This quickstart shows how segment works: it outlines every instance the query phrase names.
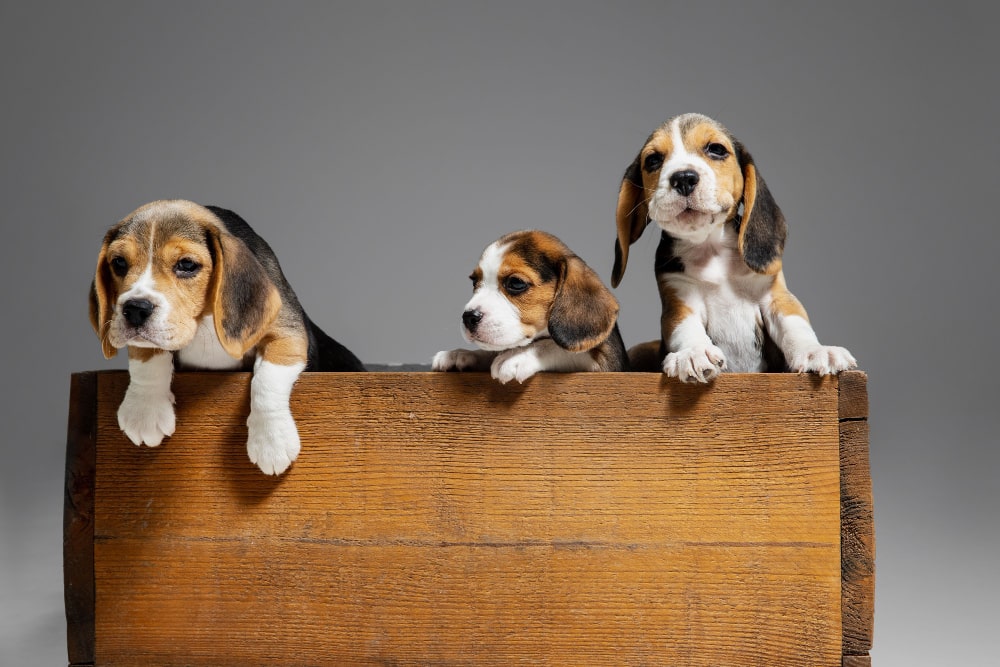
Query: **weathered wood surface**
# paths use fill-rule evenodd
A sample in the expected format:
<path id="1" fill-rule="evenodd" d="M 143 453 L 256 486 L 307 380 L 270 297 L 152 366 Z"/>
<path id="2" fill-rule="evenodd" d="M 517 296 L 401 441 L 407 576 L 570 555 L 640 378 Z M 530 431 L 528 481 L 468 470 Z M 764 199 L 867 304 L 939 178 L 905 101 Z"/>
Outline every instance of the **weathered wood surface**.
<path id="1" fill-rule="evenodd" d="M 525 386 L 502 387 L 483 374 L 368 373 L 303 375 L 292 399 L 304 446 L 294 467 L 278 480 L 264 476 L 246 459 L 245 446 L 249 374 L 187 373 L 175 376 L 179 430 L 159 448 L 136 448 L 118 431 L 115 413 L 127 382 L 126 373 L 98 373 L 93 553 L 96 664 L 510 664 L 521 661 L 537 664 L 845 665 L 841 575 L 841 497 L 845 392 L 842 379 L 788 375 L 726 375 L 708 389 L 684 386 L 653 374 L 538 375 Z"/>
<path id="2" fill-rule="evenodd" d="M 870 475 L 867 377 L 862 373 L 856 372 L 843 375 L 840 380 L 841 532 L 842 556 L 842 602 L 843 652 L 845 656 L 867 656 L 872 646 L 874 622 L 875 548 L 872 486 Z"/>

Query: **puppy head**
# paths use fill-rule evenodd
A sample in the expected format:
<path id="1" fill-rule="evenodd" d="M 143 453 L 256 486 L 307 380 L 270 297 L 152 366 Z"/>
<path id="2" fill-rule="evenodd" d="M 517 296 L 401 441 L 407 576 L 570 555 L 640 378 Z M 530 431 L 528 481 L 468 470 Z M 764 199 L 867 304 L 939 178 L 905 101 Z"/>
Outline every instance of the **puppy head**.
<path id="1" fill-rule="evenodd" d="M 522 231 L 507 235 L 486 247 L 471 277 L 475 291 L 463 314 L 462 334 L 467 340 L 483 349 L 497 351 L 526 345 L 547 334 L 560 346 L 571 351 L 583 351 L 596 346 L 608 337 L 617 319 L 618 303 L 594 271 L 554 236 L 540 231 Z"/>
<path id="2" fill-rule="evenodd" d="M 126 345 L 177 351 L 190 343 L 203 317 L 212 314 L 218 339 L 229 354 L 239 359 L 260 340 L 281 309 L 281 298 L 263 268 L 245 245 L 226 231 L 217 216 L 204 207 L 183 200 L 156 201 L 137 209 L 107 232 L 99 256 L 90 295 L 90 317 L 106 357 L 110 358 Z"/>
<path id="3" fill-rule="evenodd" d="M 618 286 L 625 271 L 629 246 L 639 238 L 649 221 L 655 221 L 660 228 L 674 238 L 696 243 L 704 242 L 712 232 L 728 221 L 737 219 L 741 204 L 743 209 L 738 238 L 739 251 L 750 268 L 759 273 L 772 274 L 779 272 L 786 228 L 783 217 L 747 151 L 721 124 L 703 115 L 686 114 L 671 119 L 652 133 L 622 179 L 616 213 L 617 235 L 612 285 Z"/>

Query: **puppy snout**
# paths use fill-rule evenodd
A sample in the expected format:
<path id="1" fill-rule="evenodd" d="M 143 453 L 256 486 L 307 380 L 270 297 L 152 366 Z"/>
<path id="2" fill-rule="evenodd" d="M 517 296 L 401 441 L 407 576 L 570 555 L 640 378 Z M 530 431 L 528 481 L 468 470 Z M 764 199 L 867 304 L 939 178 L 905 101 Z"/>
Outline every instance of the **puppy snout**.
<path id="1" fill-rule="evenodd" d="M 478 310 L 468 310 L 463 313 L 462 318 L 463 323 L 466 329 L 471 333 L 475 331 L 478 325 L 483 318 L 483 313 Z"/>
<path id="2" fill-rule="evenodd" d="M 144 299 L 130 299 L 124 303 L 122 310 L 122 314 L 128 323 L 135 327 L 142 326 L 148 319 L 153 312 L 155 308 L 154 304 L 148 300 Z"/>
<path id="3" fill-rule="evenodd" d="M 686 197 L 690 195 L 694 190 L 699 181 L 699 176 L 695 171 L 689 170 L 681 170 L 671 174 L 669 180 L 670 186 L 680 194 Z"/>

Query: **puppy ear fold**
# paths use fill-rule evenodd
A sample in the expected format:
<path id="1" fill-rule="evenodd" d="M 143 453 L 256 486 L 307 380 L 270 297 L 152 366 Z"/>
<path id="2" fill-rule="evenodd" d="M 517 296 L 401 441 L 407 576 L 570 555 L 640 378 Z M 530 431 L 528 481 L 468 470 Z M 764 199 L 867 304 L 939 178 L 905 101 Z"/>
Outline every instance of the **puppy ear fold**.
<path id="1" fill-rule="evenodd" d="M 616 211 L 617 238 L 615 244 L 615 258 L 611 283 L 614 288 L 618 286 L 624 274 L 628 258 L 629 248 L 642 234 L 649 221 L 647 200 L 642 178 L 641 152 L 626 170 L 621 183 Z"/>
<path id="2" fill-rule="evenodd" d="M 107 250 L 114 233 L 114 229 L 106 235 L 98 257 L 95 275 L 91 285 L 89 297 L 89 315 L 91 323 L 101 342 L 102 351 L 106 359 L 114 358 L 118 351 L 111 343 L 109 339 L 109 330 L 113 315 L 113 305 L 117 297 L 114 281 L 107 260 Z"/>
<path id="3" fill-rule="evenodd" d="M 560 268 L 560 281 L 549 317 L 548 328 L 553 340 L 560 346 L 570 351 L 579 352 L 593 348 L 608 338 L 615 324 L 619 310 L 618 302 L 593 270 L 577 256 L 571 254 Z"/>
<path id="4" fill-rule="evenodd" d="M 239 359 L 260 342 L 277 317 L 282 307 L 282 302 L 279 292 L 261 264 L 246 245 L 230 234 L 219 230 L 210 230 L 208 236 L 213 262 L 212 276 L 208 296 L 208 304 L 213 315 L 216 333 L 225 351 L 233 357 Z"/>
<path id="5" fill-rule="evenodd" d="M 738 235 L 738 248 L 746 264 L 755 272 L 772 276 L 781 270 L 781 259 L 787 232 L 784 216 L 756 168 L 752 157 L 742 144 L 736 141 L 736 151 L 744 179 L 743 196 L 743 213 Z"/>

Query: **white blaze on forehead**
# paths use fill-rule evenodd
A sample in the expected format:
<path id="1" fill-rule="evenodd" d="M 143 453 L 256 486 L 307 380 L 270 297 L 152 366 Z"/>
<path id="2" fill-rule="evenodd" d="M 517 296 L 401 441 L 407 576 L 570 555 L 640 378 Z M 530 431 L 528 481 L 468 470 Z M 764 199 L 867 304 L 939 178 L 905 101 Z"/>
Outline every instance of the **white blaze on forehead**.
<path id="1" fill-rule="evenodd" d="M 502 244 L 498 241 L 487 247 L 482 254 L 478 266 L 482 274 L 481 280 L 473 296 L 465 307 L 465 311 L 479 311 L 483 316 L 472 335 L 462 326 L 463 337 L 485 349 L 497 350 L 527 344 L 531 339 L 525 335 L 522 325 L 520 312 L 502 291 L 500 284 L 500 272 L 510 244 Z"/>
<path id="2" fill-rule="evenodd" d="M 686 146 L 681 128 L 681 118 L 677 118 L 672 121 L 670 129 L 672 144 L 672 150 L 667 160 L 663 165 L 660 172 L 659 187 L 664 192 L 671 192 L 670 176 L 679 171 L 690 170 L 695 171 L 698 175 L 700 180 L 698 186 L 702 191 L 714 193 L 716 185 L 715 172 L 701 155 L 696 152 L 690 152 Z"/>
<path id="3" fill-rule="evenodd" d="M 483 285 L 497 286 L 499 272 L 509 244 L 500 245 L 500 242 L 494 242 L 484 250 L 479 263 L 479 267 L 483 274 Z"/>
<path id="4" fill-rule="evenodd" d="M 166 297 L 157 287 L 153 274 L 153 265 L 155 261 L 155 221 L 149 221 L 149 245 L 147 249 L 147 263 L 141 275 L 128 289 L 122 292 L 118 299 L 119 309 L 127 301 L 133 299 L 147 299 L 156 307 L 164 310 L 158 316 L 165 317 L 170 306 L 169 301 Z"/>

